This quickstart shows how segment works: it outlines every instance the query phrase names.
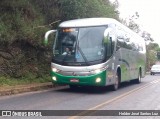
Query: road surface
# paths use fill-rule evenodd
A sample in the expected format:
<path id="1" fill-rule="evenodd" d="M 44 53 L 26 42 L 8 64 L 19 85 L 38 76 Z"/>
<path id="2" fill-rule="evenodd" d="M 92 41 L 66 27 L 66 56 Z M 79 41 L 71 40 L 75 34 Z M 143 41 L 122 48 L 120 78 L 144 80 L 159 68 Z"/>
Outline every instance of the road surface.
<path id="1" fill-rule="evenodd" d="M 88 118 L 86 119 L 92 118 L 99 119 L 103 118 L 116 119 L 122 118 L 123 119 L 138 119 L 136 118 L 143 119 L 158 119 L 160 116 L 155 115 L 158 114 L 154 113 L 154 110 L 158 111 L 160 108 L 160 75 L 156 75 L 152 76 L 148 75 L 144 78 L 143 78 L 141 83 L 139 84 L 127 83 L 123 83 L 119 90 L 115 91 L 112 91 L 108 88 L 97 89 L 95 88 L 80 88 L 76 90 L 72 90 L 67 86 L 62 87 L 58 89 L 53 89 L 42 91 L 32 92 L 14 95 L 8 96 L 1 96 L 0 99 L 0 109 L 3 110 L 50 110 L 54 112 L 52 114 L 56 113 L 57 115 L 61 115 L 60 112 L 64 113 L 68 113 L 64 115 L 66 116 L 54 116 L 55 119 L 56 118 L 62 118 L 66 119 L 67 118 L 71 119 L 78 118 Z M 117 116 L 105 114 L 103 116 L 99 114 L 97 110 L 103 110 L 110 114 L 113 112 L 107 112 L 107 110 L 118 110 L 120 111 L 119 116 Z M 124 114 L 131 113 L 126 111 L 131 110 L 133 110 L 133 113 L 141 113 L 139 112 L 134 112 L 134 110 L 142 110 L 141 114 L 140 115 L 142 116 L 127 116 Z M 77 111 L 75 115 L 71 115 L 67 114 L 72 110 L 80 110 L 82 111 Z M 153 114 L 152 116 L 146 114 L 150 113 L 149 110 L 153 111 Z M 95 116 L 80 116 L 80 117 L 77 115 L 97 115 Z M 53 116 L 48 116 L 50 117 L 42 117 L 48 119 L 53 118 Z M 143 110 L 147 110 L 143 116 Z M 87 111 L 90 110 L 95 110 L 91 112 Z M 56 112 L 58 110 L 63 110 L 65 111 L 60 111 Z M 11 117 L 16 119 L 18 118 L 16 117 Z M 38 119 L 40 117 L 33 117 Z M 160 115 L 160 112 L 159 110 L 158 115 Z M 52 110 L 56 110 L 55 112 Z"/>

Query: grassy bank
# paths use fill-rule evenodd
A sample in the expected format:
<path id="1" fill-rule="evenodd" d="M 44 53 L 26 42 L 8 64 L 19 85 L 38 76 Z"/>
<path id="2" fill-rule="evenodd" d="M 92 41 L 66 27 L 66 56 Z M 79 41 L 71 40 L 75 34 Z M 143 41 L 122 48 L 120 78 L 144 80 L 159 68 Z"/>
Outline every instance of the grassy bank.
<path id="1" fill-rule="evenodd" d="M 56 29 L 59 23 L 63 21 L 68 20 L 87 17 L 110 17 L 118 19 L 118 14 L 115 9 L 115 5 L 110 4 L 109 0 L 74 0 L 70 1 L 66 0 L 1 0 L 0 5 L 0 48 L 0 85 L 15 85 L 46 82 L 50 81 L 51 78 L 49 73 L 50 71 L 50 64 L 52 56 L 52 51 L 53 39 L 50 41 L 48 46 L 44 46 L 43 41 L 45 32 L 51 29 Z"/>
<path id="2" fill-rule="evenodd" d="M 51 77 L 50 76 L 46 76 L 37 78 L 33 76 L 20 78 L 16 79 L 18 78 L 15 78 L 7 76 L 8 77 L 4 76 L 1 76 L 0 79 L 0 86 L 12 86 L 21 85 L 28 84 L 39 83 L 43 83 L 50 82 L 51 81 Z"/>

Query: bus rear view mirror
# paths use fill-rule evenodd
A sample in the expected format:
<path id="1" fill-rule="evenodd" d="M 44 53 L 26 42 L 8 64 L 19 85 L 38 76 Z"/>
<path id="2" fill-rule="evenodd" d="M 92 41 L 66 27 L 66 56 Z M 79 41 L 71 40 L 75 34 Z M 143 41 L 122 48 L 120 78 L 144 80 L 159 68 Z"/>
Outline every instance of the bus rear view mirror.
<path id="1" fill-rule="evenodd" d="M 44 45 L 48 45 L 48 39 L 49 35 L 55 32 L 57 32 L 57 30 L 50 30 L 45 33 Z"/>

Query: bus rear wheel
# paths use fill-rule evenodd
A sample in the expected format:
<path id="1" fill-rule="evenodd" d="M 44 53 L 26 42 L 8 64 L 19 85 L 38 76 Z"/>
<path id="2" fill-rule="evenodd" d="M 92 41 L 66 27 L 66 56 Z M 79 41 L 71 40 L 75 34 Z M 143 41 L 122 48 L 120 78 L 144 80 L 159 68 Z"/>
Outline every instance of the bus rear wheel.
<path id="1" fill-rule="evenodd" d="M 139 71 L 138 76 L 138 77 L 135 81 L 136 85 L 137 84 L 141 83 L 141 71 Z"/>

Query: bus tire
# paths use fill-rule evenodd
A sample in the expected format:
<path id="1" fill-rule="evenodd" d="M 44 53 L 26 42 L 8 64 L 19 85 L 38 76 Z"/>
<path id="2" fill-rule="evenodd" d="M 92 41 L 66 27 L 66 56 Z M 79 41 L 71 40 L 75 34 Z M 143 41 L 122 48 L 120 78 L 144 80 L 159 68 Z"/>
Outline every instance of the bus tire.
<path id="1" fill-rule="evenodd" d="M 141 83 L 141 70 L 139 70 L 138 77 L 139 78 L 135 79 L 135 83 L 137 84 Z"/>
<path id="2" fill-rule="evenodd" d="M 115 77 L 115 82 L 112 86 L 111 84 L 111 89 L 114 91 L 118 90 L 120 83 L 120 76 L 118 72 L 117 73 Z"/>

